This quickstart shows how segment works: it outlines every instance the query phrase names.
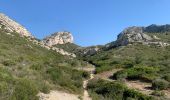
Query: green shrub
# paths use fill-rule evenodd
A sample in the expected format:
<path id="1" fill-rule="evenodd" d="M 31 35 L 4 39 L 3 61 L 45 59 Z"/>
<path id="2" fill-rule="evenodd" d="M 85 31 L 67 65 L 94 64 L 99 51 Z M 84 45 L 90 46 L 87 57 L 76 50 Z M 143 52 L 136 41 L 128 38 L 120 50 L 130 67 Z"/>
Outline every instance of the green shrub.
<path id="1" fill-rule="evenodd" d="M 38 71 L 42 69 L 43 68 L 42 65 L 38 64 L 32 64 L 34 65 L 30 66 L 30 69 Z"/>
<path id="2" fill-rule="evenodd" d="M 38 100 L 38 97 L 36 96 L 38 93 L 38 92 L 37 88 L 35 84 L 29 80 L 25 79 L 19 79 L 15 81 L 17 82 L 16 83 L 13 94 L 12 95 L 12 100 Z"/>
<path id="3" fill-rule="evenodd" d="M 5 66 L 12 66 L 17 64 L 15 62 L 10 60 L 5 60 L 7 61 L 3 61 L 2 64 Z"/>
<path id="4" fill-rule="evenodd" d="M 159 91 L 155 90 L 157 91 L 152 92 L 152 95 L 160 97 L 158 96 L 165 96 L 165 93 L 160 91 Z"/>
<path id="5" fill-rule="evenodd" d="M 162 79 L 157 79 L 153 81 L 152 84 L 152 88 L 156 90 L 163 90 L 168 88 L 169 84 L 170 83 Z"/>
<path id="6" fill-rule="evenodd" d="M 84 71 L 82 73 L 82 77 L 87 79 L 88 77 L 89 79 L 90 75 L 88 72 Z"/>
<path id="7" fill-rule="evenodd" d="M 127 72 L 123 71 L 118 71 L 118 72 L 113 74 L 113 78 L 117 80 L 121 80 L 127 78 L 128 75 Z"/>
<path id="8" fill-rule="evenodd" d="M 36 96 L 38 93 L 37 86 L 36 88 L 35 84 L 33 84 L 30 80 L 24 79 L 20 79 L 16 81 L 16 84 L 13 95 L 12 94 L 12 99 L 15 100 L 38 100 L 38 97 Z"/>
<path id="9" fill-rule="evenodd" d="M 50 88 L 47 84 L 43 83 L 45 84 L 42 84 L 40 91 L 46 94 L 50 92 Z"/>
<path id="10" fill-rule="evenodd" d="M 158 70 L 158 68 L 150 67 L 132 67 L 134 68 L 125 69 L 121 71 L 119 71 L 113 74 L 113 78 L 118 79 L 126 79 L 124 78 L 133 79 L 138 79 L 144 81 L 151 81 L 156 77 L 156 73 Z"/>
<path id="11" fill-rule="evenodd" d="M 169 82 L 170 82 L 170 74 L 168 74 L 164 76 L 164 79 Z"/>
<path id="12" fill-rule="evenodd" d="M 127 98 L 131 99 L 130 98 L 137 100 L 152 100 L 152 97 L 147 96 L 134 90 L 128 89 L 123 83 L 119 82 L 110 82 L 102 80 L 98 80 L 94 79 L 95 80 L 91 80 L 88 85 L 87 87 L 88 89 L 91 93 L 93 98 L 104 98 L 101 100 L 127 100 Z"/>
<path id="13" fill-rule="evenodd" d="M 126 61 L 122 64 L 126 67 L 124 68 L 130 68 L 134 67 L 134 62 L 132 61 Z"/>
<path id="14" fill-rule="evenodd" d="M 123 95 L 125 99 L 125 100 L 130 97 L 135 99 L 138 100 L 153 100 L 153 98 L 145 95 L 132 89 L 127 89 L 124 91 L 124 95 Z"/>

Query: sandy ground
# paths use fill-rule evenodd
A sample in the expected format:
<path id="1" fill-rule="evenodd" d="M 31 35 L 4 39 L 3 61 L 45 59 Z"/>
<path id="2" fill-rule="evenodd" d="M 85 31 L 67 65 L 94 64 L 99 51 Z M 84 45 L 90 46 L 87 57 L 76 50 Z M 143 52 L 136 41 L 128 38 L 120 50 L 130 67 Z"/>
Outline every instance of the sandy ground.
<path id="1" fill-rule="evenodd" d="M 109 78 L 114 74 L 112 73 L 117 73 L 115 72 L 119 71 L 123 69 L 114 69 L 112 70 L 103 72 L 96 75 L 95 74 L 95 78 L 107 79 L 111 79 Z"/>
<path id="2" fill-rule="evenodd" d="M 154 91 L 150 89 L 152 85 L 151 83 L 141 82 L 137 80 L 135 81 L 127 81 L 125 82 L 128 87 L 134 89 L 138 90 L 139 91 L 144 94 L 149 95 Z"/>
<path id="3" fill-rule="evenodd" d="M 40 93 L 37 95 L 41 98 L 38 100 L 81 100 L 77 97 L 80 97 L 78 95 L 66 93 L 64 92 L 58 91 L 54 90 L 56 91 L 51 91 L 50 94 L 46 94 Z"/>

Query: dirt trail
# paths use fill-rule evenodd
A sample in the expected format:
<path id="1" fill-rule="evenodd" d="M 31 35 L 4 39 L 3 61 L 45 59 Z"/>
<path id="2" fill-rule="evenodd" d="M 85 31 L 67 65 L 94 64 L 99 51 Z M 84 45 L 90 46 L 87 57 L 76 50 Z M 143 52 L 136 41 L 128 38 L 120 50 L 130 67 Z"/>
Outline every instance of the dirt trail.
<path id="1" fill-rule="evenodd" d="M 50 94 L 39 93 L 38 96 L 41 98 L 38 100 L 81 100 L 77 97 L 80 97 L 78 95 L 66 93 L 66 92 L 57 91 L 55 90 L 56 91 L 51 91 Z"/>
<path id="2" fill-rule="evenodd" d="M 89 81 L 90 80 L 91 80 L 95 77 L 94 76 L 95 67 L 93 66 L 94 67 L 89 70 L 88 68 L 88 71 L 90 71 L 90 79 L 87 80 L 83 81 L 83 85 L 84 91 L 83 100 L 92 100 L 89 95 L 87 89 L 87 85 Z"/>
<path id="3" fill-rule="evenodd" d="M 55 91 L 52 91 L 48 94 L 40 93 L 37 95 L 41 98 L 38 100 L 80 100 L 79 95 L 72 94 L 60 91 L 54 90 Z M 83 81 L 83 85 L 84 91 L 82 99 L 85 100 L 92 100 L 89 95 L 87 89 L 87 85 L 89 81 L 90 80 L 94 78 L 94 74 L 95 68 L 93 65 L 92 67 L 84 68 L 80 68 L 77 70 L 84 70 L 90 72 L 90 79 L 88 79 Z"/>

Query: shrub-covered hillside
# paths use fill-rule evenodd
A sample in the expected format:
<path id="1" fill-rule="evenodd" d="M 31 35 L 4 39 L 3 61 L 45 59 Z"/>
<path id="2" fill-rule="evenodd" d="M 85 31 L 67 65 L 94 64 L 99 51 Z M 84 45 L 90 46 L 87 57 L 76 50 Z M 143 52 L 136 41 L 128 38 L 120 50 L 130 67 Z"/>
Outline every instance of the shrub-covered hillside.
<path id="1" fill-rule="evenodd" d="M 154 91 L 152 95 L 162 96 L 163 95 L 160 91 L 164 90 L 165 91 L 169 91 L 170 85 L 170 46 L 161 47 L 157 45 L 153 44 L 148 45 L 144 45 L 141 43 L 135 43 L 134 41 L 134 43 L 124 46 L 115 47 L 108 50 L 102 51 L 97 53 L 96 55 L 87 58 L 85 59 L 96 66 L 96 73 L 99 73 L 117 68 L 122 70 L 120 70 L 115 73 L 114 72 L 111 78 L 115 80 L 122 81 L 120 82 L 126 83 L 126 81 L 138 80 L 142 83 L 143 82 L 151 84 L 150 90 Z M 90 84 L 89 88 L 95 98 L 101 96 L 107 99 L 108 97 L 111 98 L 110 96 L 114 96 L 115 95 L 109 92 L 113 92 L 110 90 L 104 90 L 108 87 L 107 86 L 94 81 L 92 86 Z M 147 33 L 151 36 L 155 36 L 156 35 L 160 42 L 161 41 L 165 41 L 163 42 L 169 43 L 169 33 Z M 123 90 L 120 92 L 124 94 L 122 91 L 126 91 L 127 90 Z M 149 100 L 147 99 L 139 99 L 142 100 Z M 114 84 L 113 82 L 109 85 Z M 107 93 L 105 94 L 103 96 L 103 93 Z M 93 86 L 94 84 L 97 86 Z M 104 86 L 103 88 L 102 90 L 102 86 Z M 117 95 L 118 97 L 119 99 L 119 95 Z M 131 94 L 135 95 L 134 93 Z M 165 94 L 168 95 L 170 94 Z"/>
<path id="2" fill-rule="evenodd" d="M 16 33 L 9 33 L 2 29 L 0 29 L 0 100 L 35 100 L 37 99 L 36 95 L 40 92 L 46 93 L 50 91 L 48 90 L 55 89 L 62 89 L 75 93 L 81 93 L 82 91 L 82 81 L 84 77 L 84 72 L 75 70 L 76 67 L 80 67 L 84 63 L 75 59 L 67 57 L 68 56 L 63 56 L 53 51 L 49 50 L 46 49 L 34 44 L 31 42 L 25 37 L 21 37 Z"/>

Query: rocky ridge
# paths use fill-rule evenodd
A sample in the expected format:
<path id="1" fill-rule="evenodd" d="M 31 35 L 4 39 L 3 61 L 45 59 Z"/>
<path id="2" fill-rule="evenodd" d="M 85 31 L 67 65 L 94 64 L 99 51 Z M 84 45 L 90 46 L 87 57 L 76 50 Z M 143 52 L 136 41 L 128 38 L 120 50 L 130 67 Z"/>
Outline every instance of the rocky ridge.
<path id="1" fill-rule="evenodd" d="M 69 32 L 63 31 L 65 32 L 57 32 L 53 34 L 52 35 L 45 38 L 44 38 L 42 42 L 47 45 L 50 46 L 56 45 L 59 44 L 73 43 L 74 39 L 73 41 L 73 37 L 71 33 Z"/>
<path id="2" fill-rule="evenodd" d="M 134 43 L 141 43 L 145 45 L 149 45 L 154 44 L 162 47 L 170 45 L 169 43 L 167 43 L 160 41 L 160 39 L 156 36 L 155 35 L 152 37 L 146 33 L 160 33 L 160 34 L 164 32 L 170 32 L 170 25 L 156 26 L 158 25 L 151 25 L 147 27 L 137 27 L 135 26 L 127 28 L 124 30 L 118 35 L 117 40 L 113 42 L 106 45 L 107 48 L 115 47 L 120 46 L 124 46 Z"/>
<path id="3" fill-rule="evenodd" d="M 53 47 L 52 47 L 49 45 L 43 42 L 39 41 L 34 37 L 33 37 L 29 31 L 21 25 L 13 20 L 9 18 L 9 17 L 2 13 L 0 13 L 0 28 L 7 31 L 7 35 L 11 36 L 15 36 L 11 33 L 14 32 L 15 32 L 22 36 L 28 37 L 26 38 L 28 39 L 26 40 L 31 41 L 35 44 L 45 48 L 49 50 L 53 50 L 63 55 L 74 57 L 76 57 L 76 55 L 72 53 L 67 52 L 64 50 L 59 48 Z M 59 42 L 59 43 L 70 42 L 68 41 L 72 42 L 71 41 L 73 42 L 73 38 L 70 38 L 72 39 L 67 41 L 66 39 L 69 37 L 64 37 L 64 36 L 62 37 L 66 40 L 60 41 Z M 62 34 L 63 35 L 66 33 Z"/>
<path id="4" fill-rule="evenodd" d="M 9 17 L 2 13 L 0 13 L 0 25 L 1 23 L 0 27 L 5 29 L 6 30 L 10 32 L 16 32 L 23 36 L 30 37 L 32 37 L 31 33 L 25 28 L 24 27 L 13 20 L 9 18 Z"/>

